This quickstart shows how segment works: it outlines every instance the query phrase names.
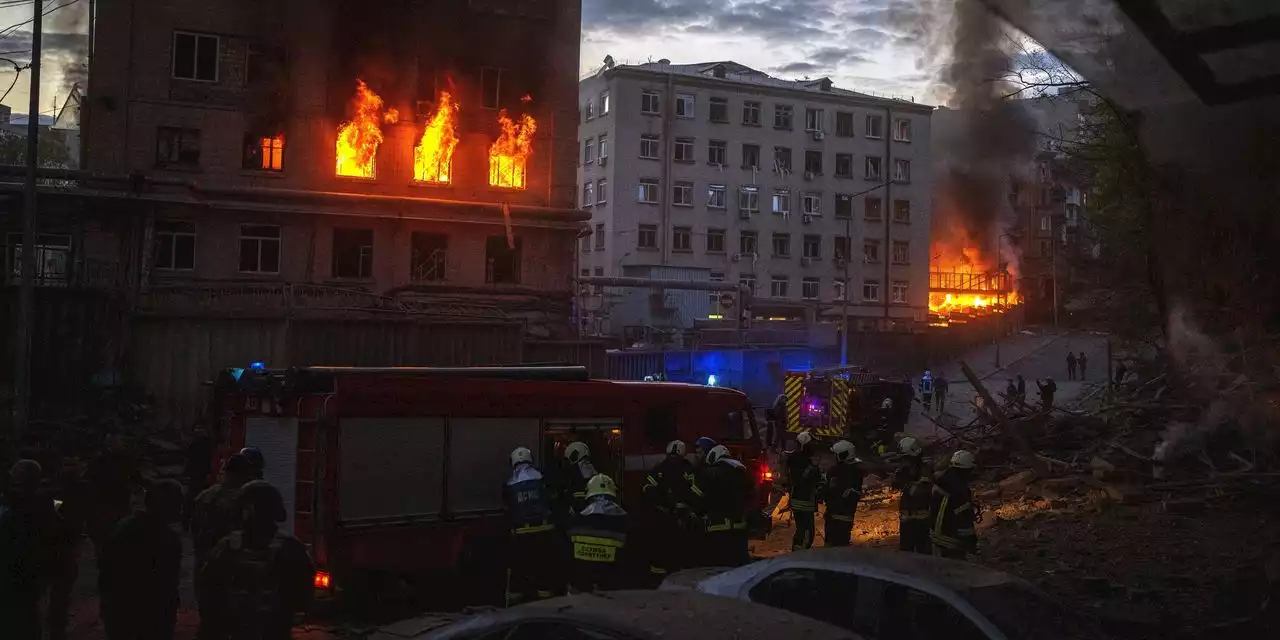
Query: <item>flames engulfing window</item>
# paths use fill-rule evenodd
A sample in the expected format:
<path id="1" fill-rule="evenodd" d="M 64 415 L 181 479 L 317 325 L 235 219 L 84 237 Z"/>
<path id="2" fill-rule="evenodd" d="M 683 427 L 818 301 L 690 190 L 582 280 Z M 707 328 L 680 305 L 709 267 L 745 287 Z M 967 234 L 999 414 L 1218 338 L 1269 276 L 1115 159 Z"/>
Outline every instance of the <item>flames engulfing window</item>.
<path id="1" fill-rule="evenodd" d="M 272 171 L 277 172 L 282 171 L 284 144 L 284 134 L 264 135 L 250 133 L 245 136 L 244 148 L 243 169 L 250 170 Z"/>
<path id="2" fill-rule="evenodd" d="M 383 140 L 381 126 L 383 122 L 396 123 L 400 114 L 394 109 L 383 111 L 384 101 L 362 81 L 357 80 L 357 91 L 351 102 L 353 117 L 340 127 L 336 144 L 336 173 L 340 176 L 364 178 L 374 178 L 376 174 L 376 153 Z"/>
<path id="3" fill-rule="evenodd" d="M 500 135 L 490 148 L 489 155 L 489 184 L 495 187 L 517 189 L 527 188 L 528 169 L 527 164 L 532 151 L 533 137 L 536 131 L 536 120 L 527 113 L 521 116 L 518 124 L 510 119 L 505 110 L 501 110 L 498 117 Z"/>
<path id="4" fill-rule="evenodd" d="M 451 182 L 452 174 L 452 157 L 458 142 L 456 131 L 457 123 L 457 105 L 448 91 L 441 91 L 435 110 L 428 118 L 418 145 L 414 148 L 414 162 L 415 180 L 430 183 L 447 184 Z"/>

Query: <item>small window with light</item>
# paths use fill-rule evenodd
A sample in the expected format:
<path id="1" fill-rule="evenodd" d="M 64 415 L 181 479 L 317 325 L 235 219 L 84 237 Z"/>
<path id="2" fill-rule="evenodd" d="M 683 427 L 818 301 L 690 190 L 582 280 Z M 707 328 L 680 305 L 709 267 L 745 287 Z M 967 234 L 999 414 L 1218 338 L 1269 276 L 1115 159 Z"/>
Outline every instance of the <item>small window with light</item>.
<path id="1" fill-rule="evenodd" d="M 244 144 L 243 168 L 247 170 L 275 172 L 283 171 L 284 135 L 280 133 L 269 133 L 257 132 L 246 134 Z"/>

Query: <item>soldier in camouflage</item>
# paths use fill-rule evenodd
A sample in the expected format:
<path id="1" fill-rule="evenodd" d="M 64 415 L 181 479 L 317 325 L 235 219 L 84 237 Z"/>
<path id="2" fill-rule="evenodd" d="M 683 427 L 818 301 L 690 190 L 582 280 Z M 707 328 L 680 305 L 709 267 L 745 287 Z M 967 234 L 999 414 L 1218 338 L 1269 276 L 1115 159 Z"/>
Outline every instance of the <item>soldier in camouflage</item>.
<path id="1" fill-rule="evenodd" d="M 286 640 L 290 638 L 295 615 L 307 611 L 313 594 L 314 567 L 303 545 L 295 538 L 278 530 L 286 515 L 282 498 L 278 490 L 265 481 L 257 480 L 242 486 L 237 502 L 241 514 L 240 529 L 222 539 L 210 553 L 197 581 L 202 621 L 202 636 L 211 640 Z"/>
<path id="2" fill-rule="evenodd" d="M 254 478 L 251 460 L 242 455 L 236 454 L 229 457 L 224 465 L 220 482 L 202 492 L 196 497 L 191 523 L 196 572 L 202 567 L 207 555 L 216 543 L 239 526 L 240 516 L 236 501 L 242 486 Z"/>
<path id="3" fill-rule="evenodd" d="M 113 534 L 103 544 L 99 581 L 102 619 L 108 640 L 172 640 L 179 601 L 179 585 L 182 550 L 181 537 L 174 525 L 180 520 L 182 505 L 182 487 L 174 480 L 162 480 L 152 484 L 146 494 L 145 510 L 122 520 Z"/>

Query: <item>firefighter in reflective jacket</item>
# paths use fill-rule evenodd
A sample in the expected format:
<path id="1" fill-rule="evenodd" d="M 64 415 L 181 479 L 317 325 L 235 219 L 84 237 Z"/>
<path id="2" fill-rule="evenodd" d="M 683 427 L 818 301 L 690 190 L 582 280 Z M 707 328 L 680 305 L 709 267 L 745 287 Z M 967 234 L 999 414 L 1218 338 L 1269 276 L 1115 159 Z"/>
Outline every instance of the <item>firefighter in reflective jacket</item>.
<path id="1" fill-rule="evenodd" d="M 828 474 L 827 482 L 823 490 L 826 506 L 824 521 L 825 546 L 830 547 L 849 546 L 851 539 L 851 533 L 855 512 L 862 493 L 864 472 L 861 466 L 861 460 L 856 457 L 854 445 L 846 440 L 840 440 L 831 447 L 831 452 L 835 454 L 836 465 Z"/>
<path id="2" fill-rule="evenodd" d="M 975 512 L 969 483 L 975 464 L 974 453 L 962 450 L 954 453 L 947 469 L 938 476 L 932 489 L 929 520 L 931 524 L 930 535 L 934 555 L 950 558 L 964 559 L 966 555 L 977 551 L 977 540 L 975 528 Z"/>
<path id="3" fill-rule="evenodd" d="M 704 516 L 704 542 L 699 565 L 727 567 L 738 566 L 749 562 L 748 537 L 746 526 L 746 516 L 753 487 L 750 476 L 742 463 L 730 457 L 728 449 L 722 445 L 717 445 L 707 453 L 705 464 L 695 478 L 692 489 L 698 511 Z"/>
<path id="4" fill-rule="evenodd" d="M 645 502 L 653 509 L 655 521 L 647 545 L 648 566 L 651 582 L 660 582 L 667 574 L 684 568 L 690 544 L 694 541 L 687 534 L 690 528 L 692 495 L 694 476 L 692 463 L 686 458 L 686 446 L 683 441 L 673 440 L 666 445 L 666 458 L 649 471 L 643 491 Z"/>
<path id="5" fill-rule="evenodd" d="M 585 508 L 587 500 L 587 485 L 589 480 L 597 474 L 596 470 L 590 459 L 590 448 L 583 442 L 573 441 L 565 447 L 554 489 L 553 507 L 563 525 L 575 514 Z"/>
<path id="6" fill-rule="evenodd" d="M 819 490 L 822 484 L 822 474 L 815 461 L 816 453 L 812 435 L 806 431 L 797 436 L 798 449 L 786 454 L 788 475 L 789 503 L 795 526 L 792 549 L 799 550 L 811 548 L 814 539 L 815 517 Z"/>
<path id="7" fill-rule="evenodd" d="M 587 505 L 574 515 L 569 529 L 573 570 L 569 585 L 574 592 L 619 589 L 628 586 L 626 547 L 629 516 L 617 501 L 616 483 L 607 475 L 597 474 L 587 482 Z"/>
<path id="8" fill-rule="evenodd" d="M 900 550 L 927 554 L 931 553 L 929 539 L 930 507 L 933 482 L 925 467 L 922 447 L 914 437 L 906 437 L 900 441 L 899 448 L 906 461 L 895 473 L 892 485 L 901 491 L 899 520 L 900 524 Z"/>
<path id="9" fill-rule="evenodd" d="M 553 524 L 548 493 L 543 476 L 533 464 L 532 453 L 528 448 L 518 447 L 510 453 L 511 473 L 504 487 L 504 500 L 508 514 L 511 534 L 507 577 L 506 604 L 510 606 L 526 600 L 543 599 L 555 596 L 560 584 L 554 576 L 560 540 Z"/>

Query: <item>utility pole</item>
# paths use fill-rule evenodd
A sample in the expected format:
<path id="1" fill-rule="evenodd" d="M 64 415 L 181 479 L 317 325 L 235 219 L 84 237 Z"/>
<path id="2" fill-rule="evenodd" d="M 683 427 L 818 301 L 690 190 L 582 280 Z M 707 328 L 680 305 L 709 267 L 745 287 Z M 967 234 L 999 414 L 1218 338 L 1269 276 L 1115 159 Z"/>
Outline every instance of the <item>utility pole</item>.
<path id="1" fill-rule="evenodd" d="M 1059 329 L 1059 318 L 1058 287 L 1056 263 L 1057 245 L 1057 231 L 1055 225 L 1055 216 L 1050 215 L 1051 249 L 1051 274 L 1053 290 L 1053 299 L 1052 297 L 1054 324 L 1055 331 Z"/>
<path id="2" fill-rule="evenodd" d="M 853 200 L 850 196 L 849 215 L 846 219 L 845 252 L 844 261 L 842 301 L 841 358 L 841 366 L 848 365 L 848 334 L 849 330 L 848 299 L 850 294 L 849 265 L 852 254 L 851 221 L 853 217 Z"/>
<path id="3" fill-rule="evenodd" d="M 34 298 L 35 244 L 37 206 L 36 202 L 40 96 L 40 64 L 42 37 L 43 2 L 33 2 L 32 39 L 26 158 L 26 181 L 24 193 L 24 210 L 20 278 L 19 315 L 15 339 L 14 406 L 13 442 L 15 447 L 26 429 L 30 410 L 30 369 Z"/>

